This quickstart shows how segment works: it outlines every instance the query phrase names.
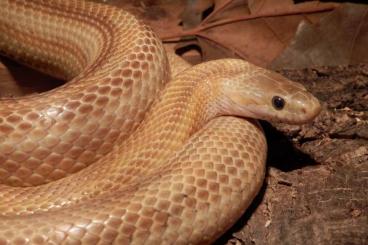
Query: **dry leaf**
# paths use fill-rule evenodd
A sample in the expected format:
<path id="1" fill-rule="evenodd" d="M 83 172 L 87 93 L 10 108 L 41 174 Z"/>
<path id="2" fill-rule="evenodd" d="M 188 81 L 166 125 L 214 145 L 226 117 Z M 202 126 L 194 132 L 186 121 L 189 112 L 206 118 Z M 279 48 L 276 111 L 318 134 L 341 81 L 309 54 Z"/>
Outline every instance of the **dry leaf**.
<path id="1" fill-rule="evenodd" d="M 95 0 L 94 2 L 101 2 L 121 8 L 128 11 L 133 14 L 138 18 L 142 20 L 147 24 L 151 26 L 159 36 L 167 35 L 165 34 L 170 33 L 175 33 L 182 30 L 182 14 L 187 4 L 187 0 L 141 0 L 137 1 L 125 0 Z"/>
<path id="2" fill-rule="evenodd" d="M 323 18 L 316 26 L 305 22 L 300 23 L 295 37 L 292 41 L 289 47 L 284 50 L 282 54 L 273 61 L 272 66 L 273 69 L 291 68 L 296 69 L 314 66 L 327 66 L 344 65 L 362 63 L 368 63 L 368 51 L 367 47 L 368 41 L 368 8 L 366 5 L 344 4 L 329 15 Z"/>
<path id="3" fill-rule="evenodd" d="M 194 24 L 185 25 L 188 13 L 198 22 L 198 16 L 212 8 L 212 12 L 193 28 L 186 30 L 182 29 L 178 32 L 169 32 L 165 35 L 161 35 L 164 41 L 171 40 L 179 41 L 185 39 L 192 38 L 190 44 L 196 43 L 202 50 L 202 61 L 223 57 L 240 57 L 259 65 L 266 66 L 282 52 L 292 38 L 299 23 L 304 20 L 314 23 L 318 21 L 322 12 L 326 13 L 338 6 L 337 4 L 323 3 L 317 1 L 295 4 L 290 0 L 273 1 L 269 0 L 248 1 L 240 0 L 215 0 L 211 1 L 206 1 L 207 5 L 200 1 L 195 1 L 194 4 L 189 4 L 186 8 L 194 11 L 184 11 L 183 18 L 184 26 L 191 26 Z M 199 10 L 197 3 L 201 3 L 202 11 L 195 14 L 191 13 Z"/>

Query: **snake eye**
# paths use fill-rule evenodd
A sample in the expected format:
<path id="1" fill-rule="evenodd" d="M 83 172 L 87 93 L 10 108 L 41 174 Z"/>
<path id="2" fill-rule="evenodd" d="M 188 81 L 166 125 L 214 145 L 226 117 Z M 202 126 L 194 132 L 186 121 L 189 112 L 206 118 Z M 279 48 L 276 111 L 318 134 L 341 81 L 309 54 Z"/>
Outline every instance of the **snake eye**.
<path id="1" fill-rule="evenodd" d="M 278 96 L 274 96 L 272 99 L 272 103 L 273 107 L 277 110 L 279 110 L 283 109 L 285 105 L 285 101 L 282 97 Z"/>

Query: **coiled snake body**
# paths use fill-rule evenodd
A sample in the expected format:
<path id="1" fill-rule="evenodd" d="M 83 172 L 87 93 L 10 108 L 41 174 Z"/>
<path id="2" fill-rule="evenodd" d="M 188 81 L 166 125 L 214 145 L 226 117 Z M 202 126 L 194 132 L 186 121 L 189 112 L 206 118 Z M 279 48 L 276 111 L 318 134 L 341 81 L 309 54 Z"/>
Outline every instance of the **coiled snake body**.
<path id="1" fill-rule="evenodd" d="M 262 130 L 256 121 L 232 116 L 279 121 L 300 124 L 311 120 L 321 111 L 318 101 L 301 86 L 288 80 L 277 74 L 236 59 L 216 60 L 188 68 L 171 54 L 168 59 L 160 42 L 152 31 L 125 11 L 113 7 L 82 1 L 0 0 L 0 49 L 4 54 L 45 72 L 70 81 L 63 86 L 41 94 L 15 98 L 0 99 L 0 244 L 179 244 L 210 243 L 226 231 L 246 209 L 262 185 L 264 174 L 267 147 Z"/>

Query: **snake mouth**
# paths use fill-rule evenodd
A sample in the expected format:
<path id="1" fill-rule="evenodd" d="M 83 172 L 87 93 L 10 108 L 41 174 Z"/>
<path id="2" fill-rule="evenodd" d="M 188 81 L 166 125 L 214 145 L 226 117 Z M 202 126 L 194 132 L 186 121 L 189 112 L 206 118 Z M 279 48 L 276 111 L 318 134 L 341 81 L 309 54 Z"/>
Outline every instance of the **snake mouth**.
<path id="1" fill-rule="evenodd" d="M 299 125 L 304 124 L 310 122 L 316 117 L 317 117 L 321 110 L 321 106 L 317 106 L 310 110 L 305 110 L 305 112 L 304 113 L 296 112 L 282 112 L 278 111 L 274 112 L 270 110 L 268 106 L 263 105 L 259 105 L 257 106 L 248 106 L 247 109 L 247 114 L 251 116 L 250 117 L 262 120 L 264 120 L 277 123 L 285 123 L 295 125 Z"/>

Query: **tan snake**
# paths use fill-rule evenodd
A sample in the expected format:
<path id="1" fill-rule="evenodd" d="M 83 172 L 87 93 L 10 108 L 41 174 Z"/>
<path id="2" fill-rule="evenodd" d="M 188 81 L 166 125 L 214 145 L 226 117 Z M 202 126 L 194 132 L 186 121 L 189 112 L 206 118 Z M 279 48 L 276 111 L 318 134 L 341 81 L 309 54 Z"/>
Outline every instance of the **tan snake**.
<path id="1" fill-rule="evenodd" d="M 188 68 L 184 63 L 178 67 L 174 56 L 169 56 L 172 72 L 160 41 L 151 30 L 125 11 L 109 6 L 81 1 L 0 0 L 0 49 L 6 55 L 40 70 L 69 81 L 65 85 L 44 93 L 17 98 L 0 98 L 0 244 L 203 244 L 212 242 L 236 221 L 255 197 L 263 182 L 267 147 L 262 130 L 256 120 L 233 117 L 238 116 L 300 124 L 312 120 L 320 111 L 320 103 L 299 84 L 290 81 L 275 73 L 236 59 L 225 59 L 208 62 Z"/>

